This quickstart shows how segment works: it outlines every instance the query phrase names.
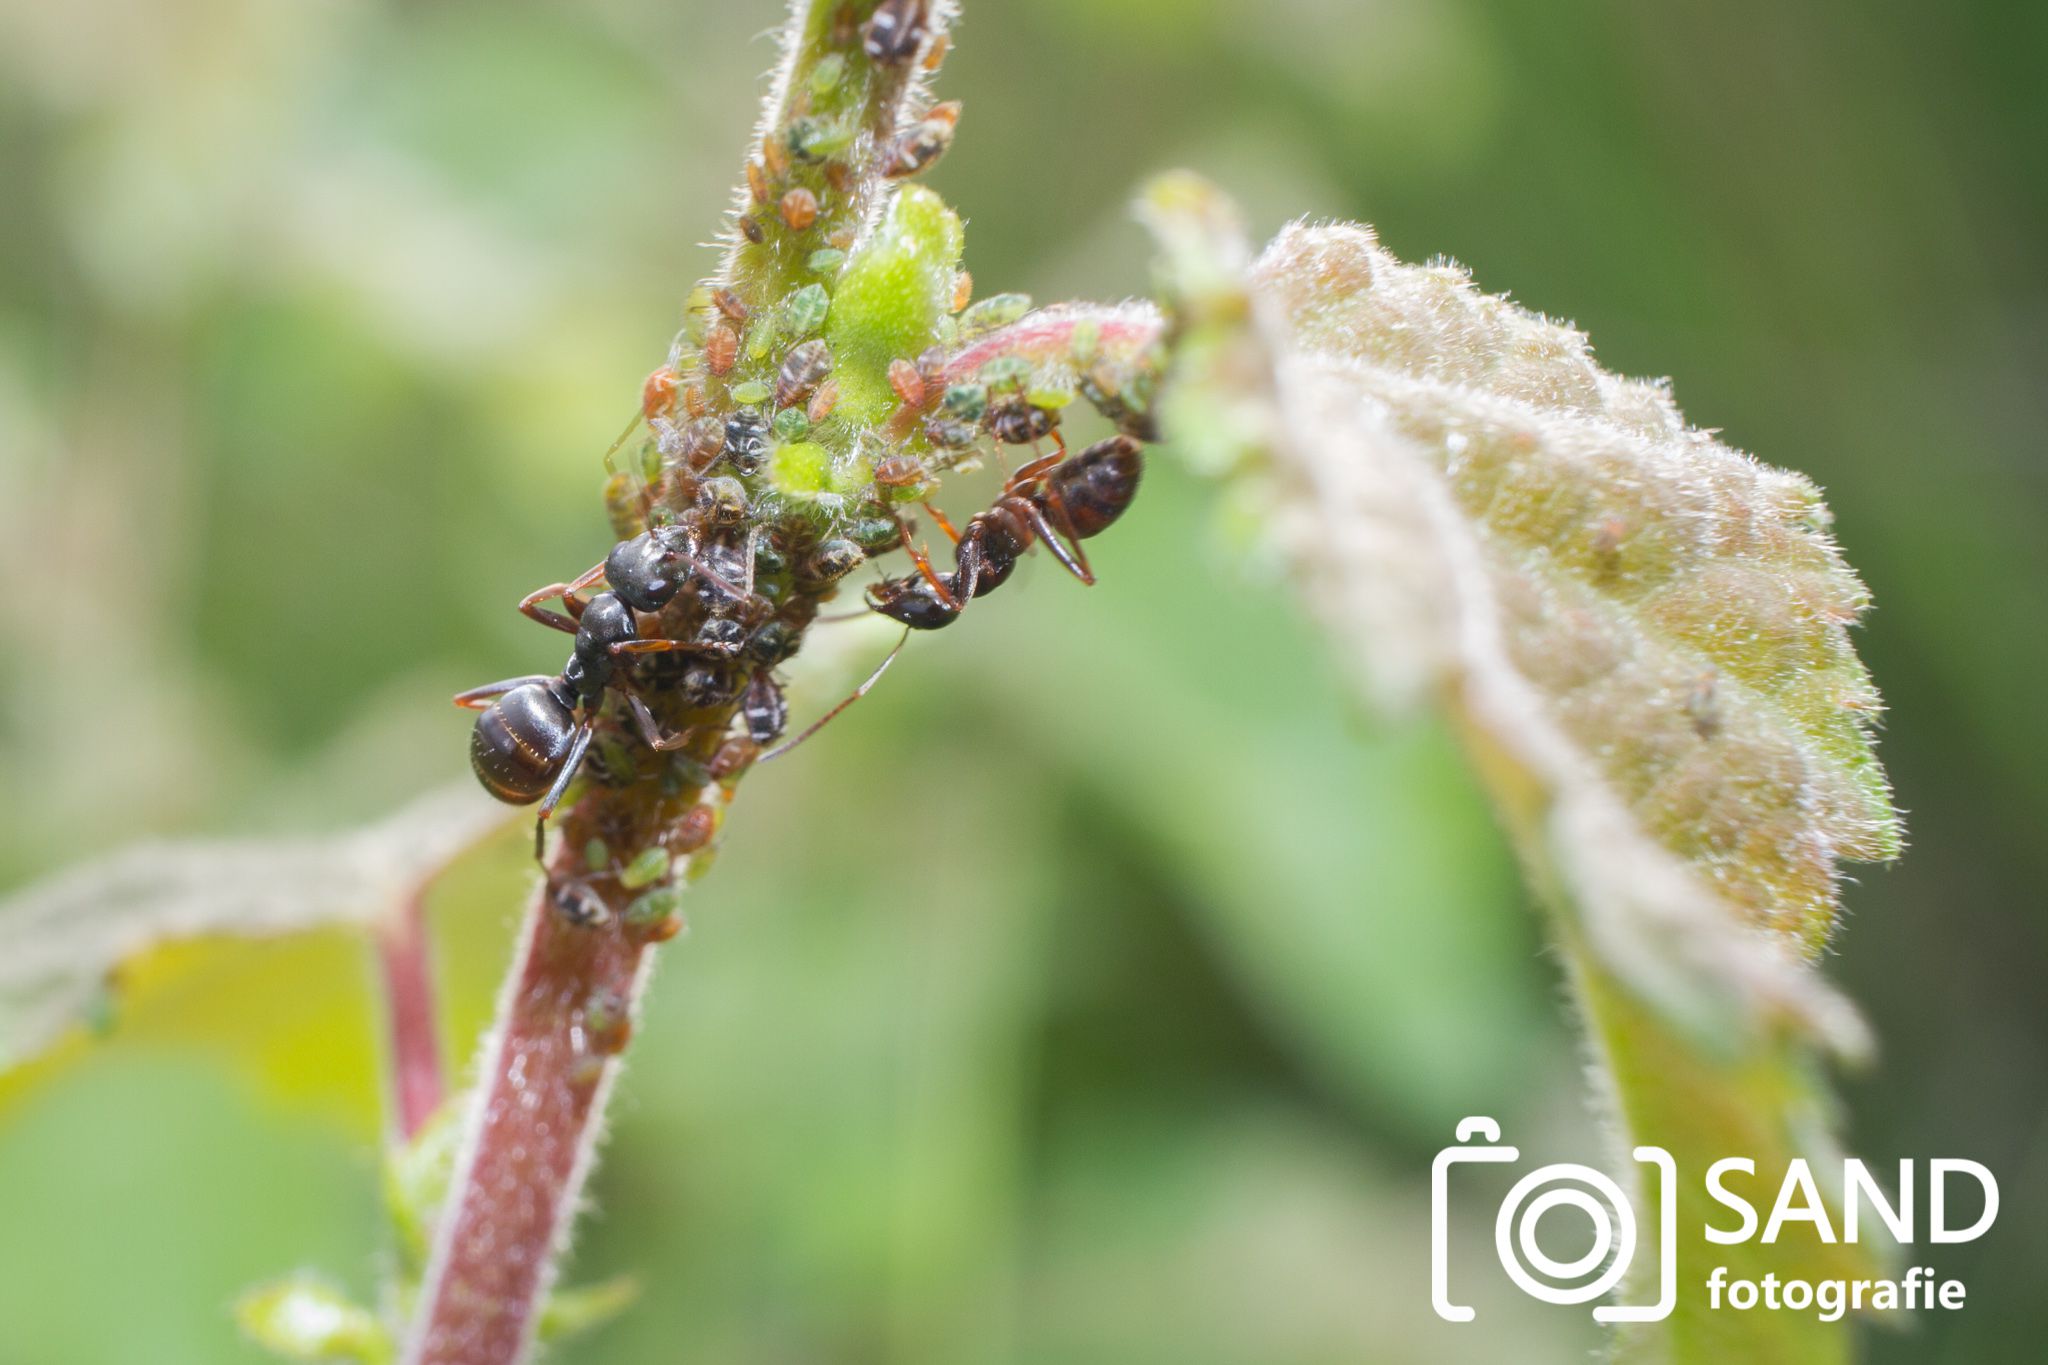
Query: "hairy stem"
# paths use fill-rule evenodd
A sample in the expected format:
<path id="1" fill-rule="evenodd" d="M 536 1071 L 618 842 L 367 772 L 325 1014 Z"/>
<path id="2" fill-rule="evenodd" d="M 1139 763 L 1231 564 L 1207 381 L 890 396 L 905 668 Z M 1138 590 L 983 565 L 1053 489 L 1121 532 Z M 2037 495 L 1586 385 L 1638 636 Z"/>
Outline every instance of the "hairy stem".
<path id="1" fill-rule="evenodd" d="M 605 1104 L 651 964 L 649 947 L 680 930 L 674 894 L 704 866 L 733 788 L 755 756 L 750 742 L 728 738 L 738 701 L 692 708 L 677 696 L 650 693 L 645 699 L 664 732 L 691 737 L 678 751 L 650 755 L 613 712 L 600 723 L 597 762 L 614 780 L 592 783 L 557 818 L 560 835 L 520 931 L 520 946 L 483 1056 L 465 1134 L 403 1357 L 407 1365 L 513 1365 L 527 1356 L 599 1137 Z M 799 0 L 785 30 L 784 56 L 740 193 L 740 211 L 717 286 L 737 297 L 742 311 L 764 318 L 803 280 L 818 249 L 850 249 L 873 220 L 888 187 L 880 171 L 887 144 L 919 98 L 952 5 L 878 6 L 921 13 L 923 39 L 912 54 L 871 61 L 862 40 L 878 0 Z M 694 401 L 718 419 L 735 409 L 733 382 L 773 374 L 778 357 L 764 349 L 728 372 L 678 345 L 669 374 L 685 370 Z M 671 639 L 690 640 L 703 621 L 705 607 L 684 594 L 651 627 Z M 799 581 L 780 618 L 799 634 L 830 589 Z M 653 884 L 630 874 L 653 857 L 661 870 Z"/>

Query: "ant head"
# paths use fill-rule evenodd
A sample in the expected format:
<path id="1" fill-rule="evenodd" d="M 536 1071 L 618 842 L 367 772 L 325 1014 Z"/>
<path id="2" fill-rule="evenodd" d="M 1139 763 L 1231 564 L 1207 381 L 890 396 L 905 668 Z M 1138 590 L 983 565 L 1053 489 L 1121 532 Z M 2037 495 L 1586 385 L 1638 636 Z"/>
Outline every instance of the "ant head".
<path id="1" fill-rule="evenodd" d="M 616 544 L 605 562 L 605 579 L 619 599 L 637 611 L 657 612 L 674 598 L 685 576 L 679 570 L 688 561 L 688 537 L 681 527 L 661 527 Z"/>
<path id="2" fill-rule="evenodd" d="M 950 608 L 942 602 L 923 578 L 914 575 L 903 578 L 885 580 L 868 588 L 867 601 L 873 610 L 912 629 L 925 630 L 938 629 L 950 624 L 959 615 L 958 608 Z"/>

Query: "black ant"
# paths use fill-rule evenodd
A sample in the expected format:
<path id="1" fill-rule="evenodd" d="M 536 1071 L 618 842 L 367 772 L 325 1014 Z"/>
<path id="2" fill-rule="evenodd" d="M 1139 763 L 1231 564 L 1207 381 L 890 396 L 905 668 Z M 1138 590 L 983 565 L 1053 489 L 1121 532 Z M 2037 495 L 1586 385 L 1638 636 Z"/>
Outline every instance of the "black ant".
<path id="1" fill-rule="evenodd" d="M 1064 567 L 1085 585 L 1096 581 L 1079 542 L 1100 533 L 1121 516 L 1135 495 L 1142 472 L 1141 447 L 1133 438 L 1119 435 L 1103 440 L 1074 455 L 1055 454 L 1034 459 L 1013 473 L 990 509 L 977 515 L 958 533 L 933 509 L 933 515 L 955 543 L 955 569 L 949 573 L 935 573 L 925 553 L 910 544 L 907 527 L 902 538 L 917 566 L 915 571 L 877 584 L 868 591 L 870 607 L 912 629 L 933 630 L 953 623 L 971 599 L 1002 585 L 1034 540 L 1042 540 Z"/>
<path id="2" fill-rule="evenodd" d="M 472 735 L 471 758 L 476 777 L 493 796 L 512 805 L 541 801 L 536 828 L 537 848 L 546 822 L 584 760 L 606 691 L 618 681 L 619 657 L 627 654 L 684 651 L 732 657 L 743 653 L 744 643 L 720 639 L 684 641 L 640 637 L 635 611 L 657 612 L 675 598 L 692 576 L 678 570 L 686 564 L 718 590 L 746 596 L 696 557 L 687 529 L 668 525 L 618 543 L 604 562 L 572 582 L 549 585 L 523 599 L 519 609 L 531 618 L 576 636 L 571 656 L 560 675 L 532 675 L 504 680 L 457 694 L 456 705 L 482 711 Z M 642 699 L 628 693 L 628 705 L 646 742 L 659 752 L 679 748 L 689 736 L 663 736 Z M 584 602 L 576 595 L 602 579 L 611 587 Z M 546 610 L 541 604 L 559 597 L 570 614 Z"/>

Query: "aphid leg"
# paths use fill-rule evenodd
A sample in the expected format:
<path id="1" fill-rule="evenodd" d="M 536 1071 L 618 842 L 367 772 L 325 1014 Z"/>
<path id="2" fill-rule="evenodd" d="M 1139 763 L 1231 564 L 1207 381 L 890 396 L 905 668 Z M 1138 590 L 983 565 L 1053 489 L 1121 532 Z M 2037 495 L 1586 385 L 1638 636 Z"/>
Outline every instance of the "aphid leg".
<path id="1" fill-rule="evenodd" d="M 617 472 L 614 457 L 618 451 L 639 428 L 646 419 L 643 411 L 636 411 L 634 415 L 607 449 L 604 456 L 604 466 L 608 474 Z"/>
<path id="2" fill-rule="evenodd" d="M 1093 586 L 1096 581 L 1078 536 L 1072 539 L 1070 551 L 1067 541 L 1055 533 L 1055 524 L 1070 526 L 1071 521 L 1064 507 L 1064 500 L 1055 485 L 1048 484 L 1043 492 L 1051 504 L 1052 519 L 1034 503 L 1028 504 L 1033 525 L 1049 549 L 1064 567 L 1086 586 Z"/>
<path id="3" fill-rule="evenodd" d="M 796 736 L 763 753 L 756 762 L 764 762 L 790 752 L 812 736 L 863 696 L 876 684 L 894 661 L 910 635 L 907 627 L 896 644 L 872 673 L 856 689 L 852 694 L 840 702 Z"/>
<path id="4" fill-rule="evenodd" d="M 695 733 L 695 729 L 688 729 L 672 735 L 663 735 L 658 724 L 642 700 L 635 696 L 629 696 L 627 700 L 641 734 L 648 746 L 656 751 L 667 752 L 682 748 Z"/>
<path id="5" fill-rule="evenodd" d="M 568 633 L 575 633 L 585 605 L 576 595 L 603 579 L 604 565 L 600 563 L 568 583 L 551 584 L 528 595 L 519 603 L 519 610 L 533 620 Z M 560 598 L 568 609 L 568 615 L 546 610 L 540 604 Z"/>
<path id="6" fill-rule="evenodd" d="M 908 526 L 899 522 L 899 529 L 904 547 L 938 600 L 949 610 L 957 614 L 962 608 L 962 601 L 943 582 L 932 566 L 925 552 L 911 542 Z"/>
<path id="7" fill-rule="evenodd" d="M 545 684 L 556 680 L 550 675 L 525 675 L 485 685 L 456 694 L 453 699 L 455 705 L 465 709 L 484 710 L 491 701 L 521 686 L 532 684 Z"/>

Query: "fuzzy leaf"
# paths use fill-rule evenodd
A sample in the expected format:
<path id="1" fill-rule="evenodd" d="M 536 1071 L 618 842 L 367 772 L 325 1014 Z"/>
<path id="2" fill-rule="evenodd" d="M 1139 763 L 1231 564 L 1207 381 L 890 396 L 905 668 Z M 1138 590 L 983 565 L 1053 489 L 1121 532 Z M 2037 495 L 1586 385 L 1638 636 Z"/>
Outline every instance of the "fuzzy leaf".
<path id="1" fill-rule="evenodd" d="M 467 787 L 431 795 L 378 824 L 337 835 L 275 840 L 167 842 L 134 846 L 56 876 L 0 902 L 0 940 L 14 946 L 0 960 L 0 1071 L 31 1059 L 70 1027 L 102 1011 L 115 970 L 161 945 L 204 937 L 270 938 L 334 925 L 369 925 L 459 852 L 507 821 L 506 812 Z"/>
<path id="2" fill-rule="evenodd" d="M 1813 967 L 1837 917 L 1838 860 L 1893 857 L 1900 833 L 1867 733 L 1878 699 L 1845 634 L 1867 597 L 1827 535 L 1828 513 L 1809 480 L 1758 463 L 1683 422 L 1665 385 L 1615 378 L 1594 365 L 1583 335 L 1476 289 L 1458 266 L 1401 264 L 1363 226 L 1294 226 L 1254 262 L 1229 204 L 1201 181 L 1181 175 L 1157 183 L 1141 207 L 1164 246 L 1163 284 L 1174 309 L 1175 364 L 1164 410 L 1168 430 L 1205 468 L 1231 473 L 1269 552 L 1288 565 L 1361 688 L 1381 703 L 1436 702 L 1450 715 L 1496 798 L 1535 892 L 1552 908 L 1615 1114 L 1636 1141 L 1671 1146 L 1692 1181 L 1718 1155 L 1754 1156 L 1763 1184 L 1827 1130 L 1805 1050 L 1815 1043 L 1855 1057 L 1868 1046 L 1858 1016 Z M 1669 1331 L 1629 1345 L 1647 1358 L 1818 1361 L 1840 1358 L 1846 1335 L 1780 1315 L 1679 1314 Z M 1784 1273 L 1839 1270 L 1854 1252 L 1780 1243 L 1758 1261 Z M 1685 1244 L 1679 1281 L 1688 1281 L 1708 1248 Z"/>

